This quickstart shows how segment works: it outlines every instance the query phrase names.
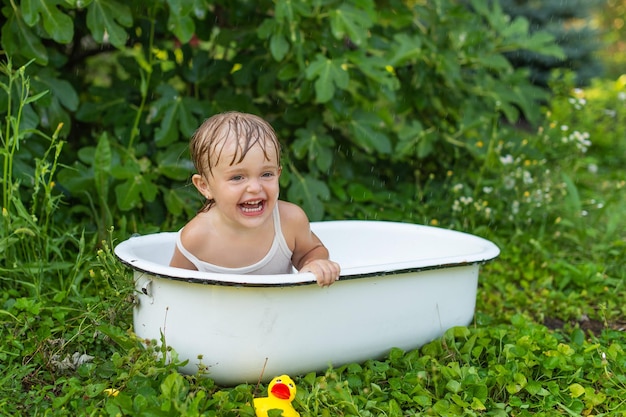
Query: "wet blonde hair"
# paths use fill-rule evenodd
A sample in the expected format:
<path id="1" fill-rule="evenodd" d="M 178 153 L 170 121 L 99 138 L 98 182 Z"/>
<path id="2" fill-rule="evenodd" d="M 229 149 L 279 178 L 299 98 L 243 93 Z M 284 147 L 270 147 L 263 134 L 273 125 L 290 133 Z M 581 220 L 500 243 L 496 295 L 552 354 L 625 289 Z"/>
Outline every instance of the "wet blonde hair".
<path id="1" fill-rule="evenodd" d="M 212 175 L 212 168 L 219 163 L 224 149 L 229 140 L 236 139 L 237 147 L 232 159 L 228 162 L 230 166 L 240 163 L 245 157 L 250 149 L 256 145 L 260 146 L 266 159 L 270 161 L 270 152 L 274 152 L 278 161 L 280 162 L 280 145 L 275 132 L 271 125 L 261 117 L 251 114 L 232 111 L 217 114 L 204 121 L 200 127 L 194 132 L 190 142 L 190 154 L 196 170 L 201 176 Z M 200 211 L 205 211 L 211 208 L 214 203 L 212 199 L 206 201 Z"/>

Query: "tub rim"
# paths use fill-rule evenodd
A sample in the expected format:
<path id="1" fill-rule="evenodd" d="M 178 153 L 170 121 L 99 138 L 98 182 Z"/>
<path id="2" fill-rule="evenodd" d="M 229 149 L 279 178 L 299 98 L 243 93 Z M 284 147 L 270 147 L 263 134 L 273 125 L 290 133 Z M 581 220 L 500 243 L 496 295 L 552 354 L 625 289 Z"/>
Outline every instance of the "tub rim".
<path id="1" fill-rule="evenodd" d="M 286 287 L 308 285 L 317 285 L 314 274 L 310 273 L 279 274 L 269 275 L 222 274 L 183 269 L 167 266 L 135 256 L 132 250 L 137 239 L 151 240 L 177 234 L 177 232 L 160 232 L 144 235 L 135 235 L 119 243 L 114 249 L 114 253 L 121 263 L 137 272 L 160 278 L 202 285 L 233 286 L 238 287 Z M 454 230 L 430 226 L 401 222 L 369 220 L 330 220 L 332 221 L 315 222 L 311 225 L 328 225 L 344 223 L 356 224 L 361 223 L 390 225 L 411 227 L 417 229 L 435 230 L 441 233 L 460 236 L 483 244 L 483 250 L 470 256 L 460 255 L 438 258 L 445 261 L 432 265 L 413 265 L 419 262 L 415 260 L 380 265 L 385 266 L 396 266 L 398 267 L 368 272 L 358 272 L 359 267 L 348 268 L 342 271 L 339 280 L 342 281 L 383 276 L 392 274 L 397 275 L 424 271 L 484 264 L 496 258 L 500 253 L 500 249 L 492 242 L 484 238 L 471 234 Z M 358 271 L 351 273 L 350 269 Z"/>

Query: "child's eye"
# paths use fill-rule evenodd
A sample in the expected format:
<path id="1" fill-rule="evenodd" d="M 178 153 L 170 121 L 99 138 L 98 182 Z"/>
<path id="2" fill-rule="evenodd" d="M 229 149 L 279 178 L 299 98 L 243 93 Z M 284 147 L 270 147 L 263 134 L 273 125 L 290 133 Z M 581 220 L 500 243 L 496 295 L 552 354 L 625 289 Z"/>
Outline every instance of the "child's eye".
<path id="1" fill-rule="evenodd" d="M 241 175 L 236 175 L 231 177 L 231 181 L 239 181 L 243 179 L 243 176 Z"/>
<path id="2" fill-rule="evenodd" d="M 274 173 L 272 172 L 266 172 L 262 174 L 262 177 L 273 177 L 274 175 Z"/>

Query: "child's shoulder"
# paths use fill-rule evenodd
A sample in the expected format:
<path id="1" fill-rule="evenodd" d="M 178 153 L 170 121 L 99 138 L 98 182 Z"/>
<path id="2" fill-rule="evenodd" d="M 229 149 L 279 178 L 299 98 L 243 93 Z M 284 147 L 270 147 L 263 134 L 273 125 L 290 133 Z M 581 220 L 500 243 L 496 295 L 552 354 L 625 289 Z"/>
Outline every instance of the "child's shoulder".
<path id="1" fill-rule="evenodd" d="M 278 207 L 281 221 L 293 222 L 297 222 L 308 221 L 307 215 L 301 207 L 295 204 L 280 200 L 278 202 Z"/>
<path id="2" fill-rule="evenodd" d="M 206 220 L 201 213 L 190 220 L 183 228 L 180 232 L 181 234 L 181 241 L 183 242 L 184 246 L 190 249 L 189 247 L 194 247 L 201 242 L 206 241 L 207 230 L 209 230 L 206 226 Z"/>
<path id="3" fill-rule="evenodd" d="M 296 241 L 301 239 L 302 234 L 310 229 L 308 217 L 302 208 L 295 204 L 283 201 L 278 201 L 278 206 L 282 231 L 283 234 L 291 250 L 294 250 Z"/>

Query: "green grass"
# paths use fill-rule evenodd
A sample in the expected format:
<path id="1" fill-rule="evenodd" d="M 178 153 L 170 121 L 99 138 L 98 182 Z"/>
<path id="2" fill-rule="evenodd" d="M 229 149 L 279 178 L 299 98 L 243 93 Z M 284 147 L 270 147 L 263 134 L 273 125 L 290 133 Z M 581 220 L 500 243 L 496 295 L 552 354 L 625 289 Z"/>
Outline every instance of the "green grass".
<path id="1" fill-rule="evenodd" d="M 478 179 L 458 169 L 433 180 L 433 190 L 443 186 L 446 192 L 420 209 L 425 221 L 478 233 L 496 242 L 503 249 L 501 257 L 482 268 L 474 324 L 448 330 L 444 336 L 414 351 L 391 350 L 387 357 L 296 377 L 299 392 L 294 405 L 303 416 L 435 416 L 626 415 L 625 287 L 626 207 L 626 99 L 625 80 L 599 82 L 585 91 L 563 90 L 550 105 L 545 124 L 535 132 L 500 129 L 489 144 L 475 143 L 475 152 L 486 152 L 485 163 L 477 172 Z M 252 397 L 265 388 L 246 385 L 228 388 L 217 387 L 210 378 L 180 375 L 176 370 L 176 361 L 168 363 L 159 358 L 176 354 L 160 343 L 144 346 L 132 333 L 132 277 L 110 252 L 117 236 L 113 230 L 105 243 L 87 238 L 74 226 L 64 225 L 62 198 L 53 192 L 54 151 L 38 161 L 29 186 L 13 178 L 5 190 L 1 241 L 4 259 L 0 274 L 0 414 L 17 416 L 72 415 L 195 416 L 253 416 Z M 4 165 L 13 162 L 17 141 L 22 140 L 17 121 L 2 131 Z M 61 144 L 53 137 L 39 138 L 51 151 Z"/>

